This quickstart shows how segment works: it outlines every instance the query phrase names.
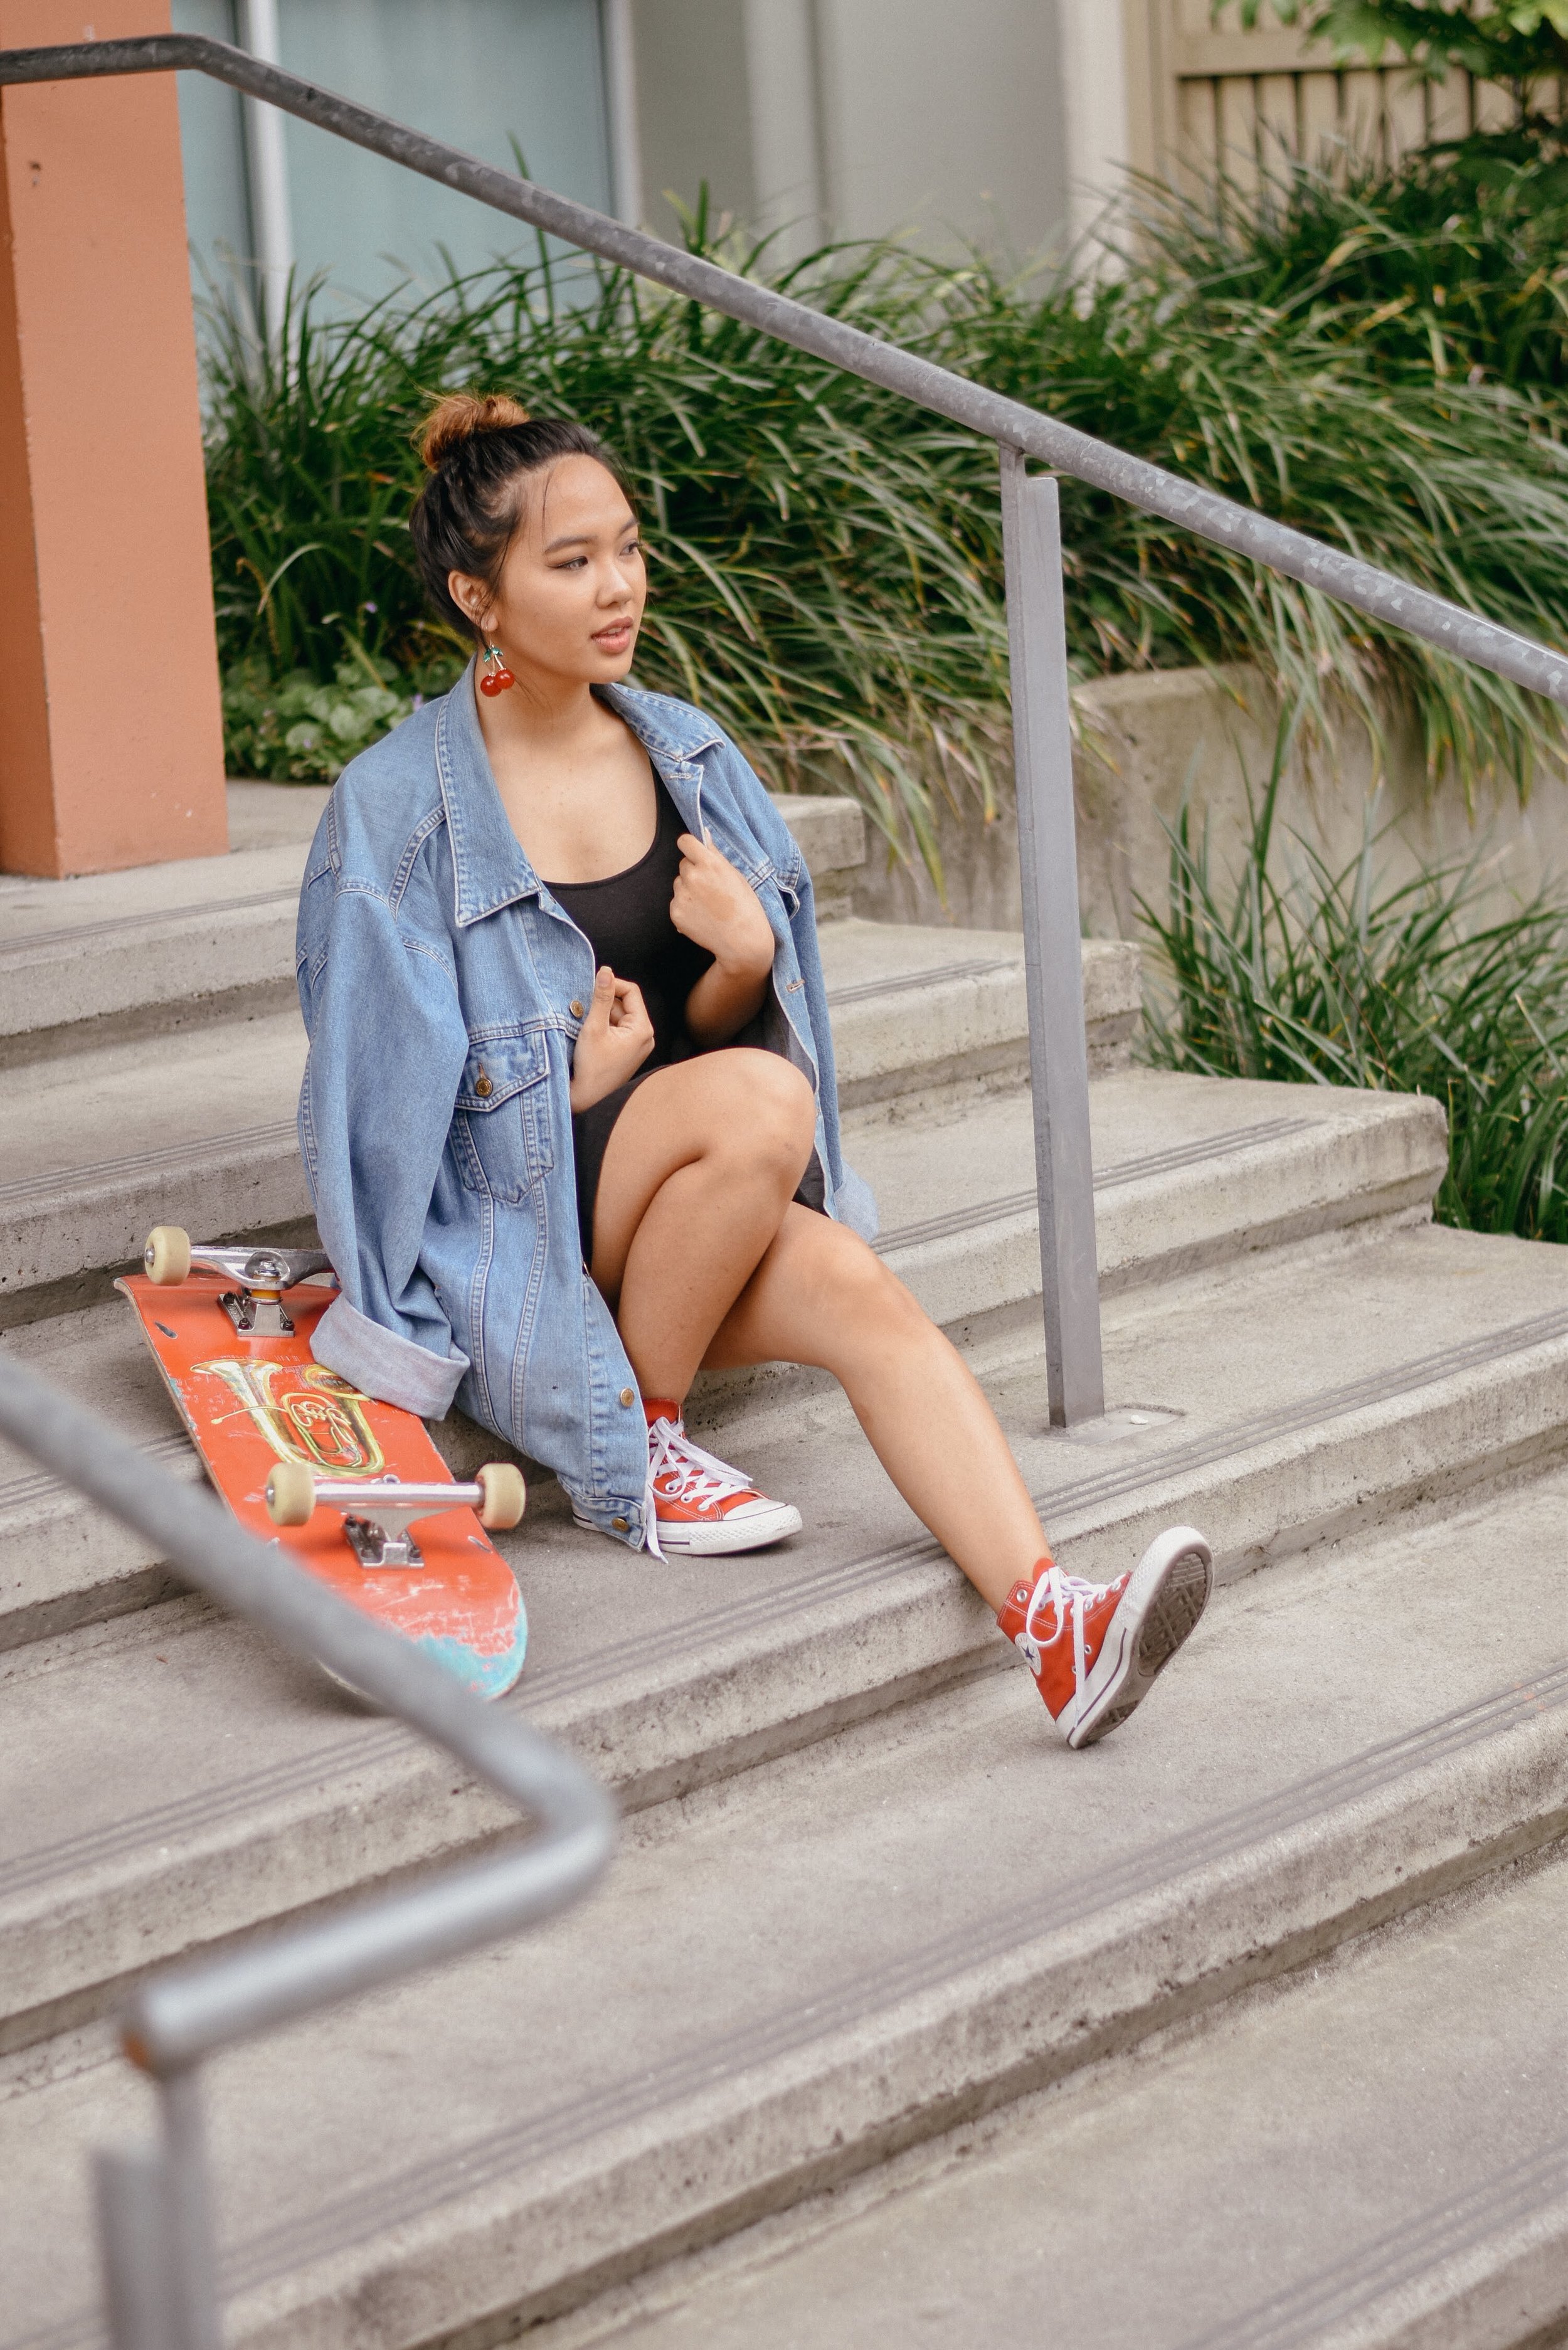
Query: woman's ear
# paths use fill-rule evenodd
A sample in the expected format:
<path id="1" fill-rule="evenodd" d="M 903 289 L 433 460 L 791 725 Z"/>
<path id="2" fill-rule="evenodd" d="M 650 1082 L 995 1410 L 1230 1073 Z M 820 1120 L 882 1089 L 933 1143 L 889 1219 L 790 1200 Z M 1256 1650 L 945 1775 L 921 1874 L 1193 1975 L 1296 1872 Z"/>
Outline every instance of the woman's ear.
<path id="1" fill-rule="evenodd" d="M 484 583 L 454 569 L 448 576 L 448 588 L 453 600 L 477 630 L 483 633 L 488 624 L 492 602 L 491 593 Z"/>

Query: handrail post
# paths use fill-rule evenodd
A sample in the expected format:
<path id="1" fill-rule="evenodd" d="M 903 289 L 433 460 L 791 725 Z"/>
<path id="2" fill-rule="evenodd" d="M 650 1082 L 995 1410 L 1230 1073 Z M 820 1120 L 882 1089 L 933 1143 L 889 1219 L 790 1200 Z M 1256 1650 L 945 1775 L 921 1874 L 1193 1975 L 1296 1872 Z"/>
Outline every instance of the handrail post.
<path id="1" fill-rule="evenodd" d="M 192 2063 L 159 2081 L 171 2246 L 175 2259 L 179 2350 L 222 2350 L 222 2330 L 200 2068 Z"/>
<path id="2" fill-rule="evenodd" d="M 222 2350 L 223 2336 L 198 2066 L 192 2064 L 158 2082 L 161 2142 L 116 2149 L 98 2157 L 96 2184 L 104 2292 L 110 2350 Z"/>
<path id="3" fill-rule="evenodd" d="M 1022 451 L 1003 444 L 1000 450 L 1012 723 L 1050 1420 L 1065 1428 L 1104 1414 L 1104 1396 L 1077 879 L 1071 729 L 1057 485 L 1053 477 L 1029 478 Z"/>
<path id="4" fill-rule="evenodd" d="M 164 2350 L 182 2341 L 184 2330 L 180 2307 L 182 2281 L 180 2257 L 172 2234 L 170 2187 L 164 2151 L 154 2145 L 137 2145 L 99 2153 L 94 2167 L 104 2306 L 110 2350 Z"/>

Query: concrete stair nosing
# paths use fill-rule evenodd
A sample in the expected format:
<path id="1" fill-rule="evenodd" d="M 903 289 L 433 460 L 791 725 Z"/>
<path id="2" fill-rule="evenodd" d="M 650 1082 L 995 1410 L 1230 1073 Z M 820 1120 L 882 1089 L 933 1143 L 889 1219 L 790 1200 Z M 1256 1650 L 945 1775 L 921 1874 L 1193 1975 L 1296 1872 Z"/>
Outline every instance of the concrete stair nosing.
<path id="1" fill-rule="evenodd" d="M 1445 1164 L 1441 1113 L 1432 1103 L 1398 1097 L 1357 1105 L 1355 1118 L 1272 1115 L 1111 1161 L 1096 1177 L 1103 1295 L 1171 1278 L 1317 1233 L 1423 1215 Z M 0 1538 L 7 1538 L 18 1566 L 0 1583 L 0 1650 L 140 1603 L 147 1586 L 134 1579 L 157 1564 L 125 1531 L 105 1525 L 89 1551 L 83 1528 L 98 1522 L 79 1497 L 28 1476 L 0 1485 Z M 878 1247 L 936 1320 L 965 1341 L 1027 1322 L 1038 1310 L 1041 1280 L 1033 1191 L 978 1201 L 887 1231 Z M 125 1401 L 134 1401 L 138 1428 L 164 1429 L 171 1416 L 118 1300 L 108 1309 L 121 1371 L 108 1388 L 99 1369 L 86 1383 L 123 1422 Z M 898 1196 L 919 1194 L 925 1135 L 894 1130 L 867 1140 L 872 1175 L 900 1168 Z M 1028 1102 L 1000 1102 L 956 1129 L 964 1143 L 1005 1131 L 1028 1158 Z M 497 1440 L 454 1413 L 437 1439 L 462 1474 L 495 1452 Z M 701 1382 L 695 1409 L 712 1426 L 759 1384 L 752 1375 L 727 1375 Z M 1204 1115 L 1227 1114 L 1224 1088 L 1181 1079 L 1151 1081 L 1161 1103 L 1196 1084 Z M 774 1397 L 814 1392 L 820 1379 L 787 1367 L 768 1373 L 765 1384 Z M 67 1347 L 39 1354 L 38 1367 L 80 1388 L 84 1376 Z M 1133 1104 L 1144 1079 L 1107 1080 Z M 161 1459 L 169 1457 L 164 1438 L 148 1435 Z M 275 1236 L 308 1237 L 297 1226 Z"/>
<path id="2" fill-rule="evenodd" d="M 1115 2064 L 1155 2033 L 1568 1840 L 1568 1662 L 1537 1663 L 1519 1678 L 1156 1842 L 929 1929 L 923 1939 L 631 2069 L 361 2182 L 335 2182 L 306 2213 L 249 2216 L 225 2262 L 232 2337 L 250 2350 L 324 2350 L 369 2324 L 378 2350 L 503 2338 L 1043 2086 Z M 1252 1409 L 1175 1411 L 1158 1378 L 1140 1398 L 1132 1338 L 1223 1349 L 1226 1315 L 1266 1311 L 1314 1265 L 1347 1293 L 1425 1250 L 1435 1278 L 1520 1280 L 1518 1246 L 1403 1229 L 1426 1215 L 1447 1159 L 1440 1109 L 1422 1101 L 1254 1100 L 1250 1116 L 1108 1156 L 1096 1175 L 1107 1342 L 1123 1398 L 1149 1404 L 1149 1430 L 1058 1439 L 1032 1476 L 1059 1556 L 1078 1572 L 1113 1574 L 1159 1523 L 1190 1515 L 1211 1535 L 1224 1585 L 1424 1513 L 1435 1523 L 1468 1491 L 1503 1495 L 1568 1452 L 1568 1305 L 1544 1278 L 1540 1307 L 1430 1345 L 1417 1331 L 1313 1394 L 1262 1380 Z M 885 1731 L 915 1746 L 970 1710 L 994 1709 L 1014 1664 L 984 1608 L 924 1534 L 868 1543 L 875 1510 L 844 1505 L 833 1469 L 822 1483 L 829 1556 L 600 1638 L 558 1643 L 510 1700 L 590 1761 L 649 1838 L 672 1838 L 680 1804 L 744 1818 L 774 1774 L 823 1768 Z M 0 2049 L 29 2051 L 99 2015 L 148 1967 L 318 1908 L 493 1837 L 510 1815 L 402 1730 L 317 1711 L 314 1728 L 237 1770 L 224 1763 L 0 1865 Z M 1027 1397 L 1039 1366 L 1016 1334 L 1040 1295 L 1033 1191 L 1020 1184 L 909 1213 L 939 1122 L 959 1122 L 986 1165 L 986 1137 L 1027 1121 L 1021 942 L 1003 934 L 885 934 L 847 920 L 824 933 L 851 1158 L 891 1171 L 902 1207 L 878 1247 L 994 1384 Z M 1568 2244 L 1568 2139 L 1408 2220 L 1206 2337 L 1200 2350 L 1523 2350 L 1518 2311 L 1557 2323 L 1551 2268 Z M 216 1056 L 287 997 L 293 881 L 155 912 L 130 910 L 0 938 L 12 990 L 0 1060 L 50 1068 L 98 1047 L 202 1023 Z M 178 1213 L 210 1238 L 299 1231 L 306 1205 L 291 1116 L 223 1132 L 223 1112 L 203 1136 L 0 1186 L 0 1325 L 39 1319 L 98 1294 L 151 1223 Z M 171 1593 L 169 1572 L 36 1474 L 0 1482 L 0 1533 L 26 1562 L 0 1596 L 0 1646 L 53 1638 L 17 1663 L 68 1706 L 119 1689 L 153 1642 L 243 1673 L 248 1632 Z M 693 1415 L 764 1451 L 802 1414 L 830 1452 L 836 1421 L 805 1375 L 751 1389 L 710 1383 Z M 1084 959 L 1091 1066 L 1116 1066 L 1138 1018 L 1136 952 L 1102 943 Z M 532 1525 L 541 1575 L 581 1566 L 549 1498 Z M 76 2350 L 97 2332 L 81 2312 L 26 2335 L 26 2350 Z M 140 1404 L 149 1455 L 197 1475 L 182 1435 L 157 1435 Z M 454 1460 L 494 1441 L 454 1417 L 441 1436 Z M 843 809 L 826 808 L 836 854 L 856 862 Z M 628 1934 L 610 1881 L 606 1931 Z"/>
<path id="3" fill-rule="evenodd" d="M 293 1110 L 305 1050 L 296 1012 L 213 1024 L 183 1044 L 164 1081 L 185 1097 L 221 1103 L 206 1130 L 170 1132 L 162 1105 L 145 1092 L 146 1051 L 128 1043 L 108 1046 L 93 1059 L 84 1045 L 63 1064 L 46 1060 L 12 1078 L 16 1141 L 25 1144 L 36 1117 L 47 1114 L 73 1160 L 39 1171 L 36 1157 L 0 1182 L 0 1312 L 12 1321 L 41 1312 L 67 1282 L 132 1260 L 151 1223 L 178 1220 L 202 1235 L 274 1228 L 309 1216 L 309 1200 L 295 1132 Z M 836 1024 L 844 1103 L 895 1101 L 961 1084 L 1018 1079 L 1028 1068 L 1020 941 L 998 933 L 991 955 L 955 962 L 946 938 L 845 922 L 836 959 L 858 976 L 844 980 Z M 1091 942 L 1085 947 L 1091 1036 L 1100 1061 L 1116 1057 L 1108 1031 L 1122 1035 L 1137 1014 L 1138 965 L 1133 948 Z M 80 1159 L 80 1102 L 99 1099 L 141 1144 L 108 1158 Z M 911 1024 L 907 1009 L 909 990 L 919 990 L 919 1022 Z M 64 1119 L 56 1107 L 63 1089 L 70 1114 Z M 254 1081 L 236 1089 L 236 1079 L 254 1067 Z"/>
<path id="4" fill-rule="evenodd" d="M 502 2314 L 512 2328 L 545 2318 L 628 2274 L 855 2175 L 909 2145 L 1112 2056 L 1245 1987 L 1306 1965 L 1357 1935 L 1561 1839 L 1568 1826 L 1568 1664 L 1490 1696 L 1101 1869 L 1002 1907 L 771 2014 L 767 2024 L 702 2035 L 627 2081 L 578 2095 L 321 2202 L 309 2218 L 246 2232 L 225 2262 L 233 2338 L 251 2350 L 333 2343 L 348 2309 L 369 2293 L 380 2308 L 386 2350 L 428 2342 Z"/>
<path id="5" fill-rule="evenodd" d="M 1198 1522 L 1210 1536 L 1222 1580 L 1434 1499 L 1556 1459 L 1568 1444 L 1568 1307 L 1410 1357 L 1293 1403 L 1188 1434 L 1163 1430 L 1108 1454 L 1068 1439 L 1053 1449 L 1055 1473 L 1037 1496 L 1059 1554 L 1076 1573 L 1116 1573 L 1163 1523 Z M 191 1797 L 0 1868 L 0 1977 L 7 1986 L 6 2044 L 23 2044 L 103 2002 L 130 1970 L 275 1914 L 278 1903 L 313 1904 L 505 1825 L 500 1806 L 472 1786 L 454 1803 L 449 1766 L 389 1726 L 304 1752 L 286 1768 L 203 1782 Z M 851 1722 L 954 1680 L 1011 1665 L 988 1615 L 929 1537 L 919 1534 L 773 1581 L 529 1671 L 514 1700 L 544 1731 L 566 1740 L 633 1809 L 652 1805 L 833 1735 Z"/>

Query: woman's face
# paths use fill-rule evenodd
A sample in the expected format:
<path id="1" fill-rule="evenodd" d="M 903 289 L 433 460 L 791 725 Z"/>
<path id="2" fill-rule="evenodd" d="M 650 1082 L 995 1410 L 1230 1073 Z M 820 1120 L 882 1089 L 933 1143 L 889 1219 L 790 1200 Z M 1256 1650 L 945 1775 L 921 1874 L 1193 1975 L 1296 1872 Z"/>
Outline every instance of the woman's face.
<path id="1" fill-rule="evenodd" d="M 575 453 L 525 479 L 524 518 L 510 545 L 493 598 L 481 582 L 454 572 L 449 578 L 453 597 L 500 649 L 506 665 L 524 689 L 531 674 L 542 683 L 604 683 L 623 678 L 630 667 L 648 588 L 636 519 L 611 473 L 595 459 Z"/>

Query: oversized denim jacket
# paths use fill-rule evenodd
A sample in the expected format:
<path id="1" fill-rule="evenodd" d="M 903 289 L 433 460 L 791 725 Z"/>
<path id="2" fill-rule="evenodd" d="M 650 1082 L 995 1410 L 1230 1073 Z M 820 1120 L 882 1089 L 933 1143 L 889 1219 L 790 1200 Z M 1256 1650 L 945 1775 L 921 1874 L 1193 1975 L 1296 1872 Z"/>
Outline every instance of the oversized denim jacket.
<path id="1" fill-rule="evenodd" d="M 583 1264 L 576 1201 L 569 1097 L 571 1052 L 596 971 L 591 945 L 531 868 L 504 813 L 478 725 L 472 666 L 456 686 L 352 762 L 338 779 L 312 845 L 300 899 L 296 972 L 310 1048 L 298 1111 L 300 1142 L 322 1240 L 341 1290 L 316 1327 L 316 1357 L 365 1391 L 431 1418 L 453 1403 L 556 1471 L 580 1513 L 634 1548 L 646 1541 L 647 1443 L 637 1384 L 608 1309 Z M 869 1192 L 842 1162 L 832 1047 L 808 875 L 798 847 L 748 763 L 715 723 L 680 702 L 621 685 L 602 694 L 644 744 L 690 831 L 707 834 L 755 889 L 777 942 L 763 1037 L 812 1078 L 817 1103 L 815 1144 L 827 1211 L 869 1235 L 876 1226 Z"/>

